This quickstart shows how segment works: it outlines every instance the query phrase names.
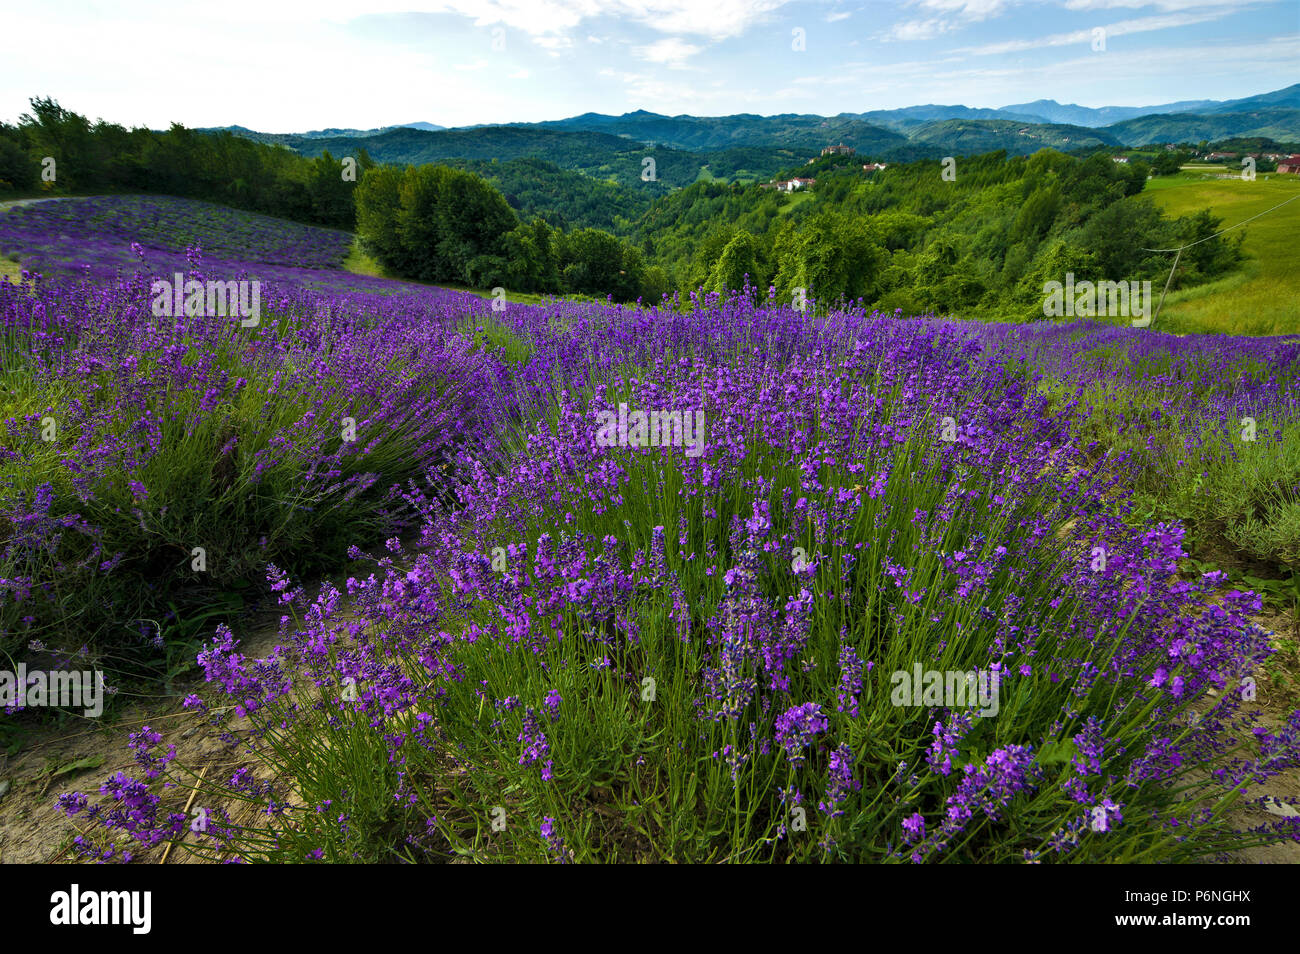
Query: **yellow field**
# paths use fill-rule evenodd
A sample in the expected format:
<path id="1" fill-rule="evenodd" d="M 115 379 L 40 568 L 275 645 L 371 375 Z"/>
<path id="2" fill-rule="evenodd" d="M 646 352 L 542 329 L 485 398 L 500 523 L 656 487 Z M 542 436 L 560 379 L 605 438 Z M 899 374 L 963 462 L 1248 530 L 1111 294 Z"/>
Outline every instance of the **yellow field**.
<path id="1" fill-rule="evenodd" d="M 1243 250 L 1248 257 L 1242 268 L 1223 279 L 1192 289 L 1169 292 L 1154 328 L 1180 333 L 1211 332 L 1255 335 L 1300 334 L 1300 264 L 1296 257 L 1296 240 L 1300 235 L 1300 197 L 1292 202 L 1230 233 L 1229 237 L 1245 232 Z M 1253 183 L 1235 179 L 1202 179 L 1198 174 L 1187 174 L 1150 180 L 1145 191 L 1168 216 L 1183 216 L 1208 208 L 1223 221 L 1220 228 L 1232 226 L 1290 198 L 1300 196 L 1300 176 L 1259 173 Z M 1175 254 L 1169 252 L 1170 266 Z"/>

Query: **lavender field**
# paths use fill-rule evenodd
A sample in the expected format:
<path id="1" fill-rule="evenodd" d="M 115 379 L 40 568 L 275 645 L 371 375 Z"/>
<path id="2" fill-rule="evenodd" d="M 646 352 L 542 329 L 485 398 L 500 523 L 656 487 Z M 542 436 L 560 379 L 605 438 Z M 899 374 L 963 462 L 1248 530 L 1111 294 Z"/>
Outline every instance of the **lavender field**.
<path id="1" fill-rule="evenodd" d="M 123 197 L 51 203 L 0 213 L 0 251 L 20 253 L 31 281 L 0 284 L 5 409 L 0 472 L 0 651 L 36 665 L 94 665 L 125 690 L 166 678 L 210 735 L 251 764 L 203 775 L 156 726 L 131 731 L 132 770 L 112 773 L 98 789 L 57 788 L 67 857 L 116 861 L 151 857 L 168 843 L 205 861 L 585 861 L 1176 862 L 1300 839 L 1295 809 L 1268 799 L 1267 821 L 1243 827 L 1238 807 L 1258 805 L 1300 766 L 1300 714 L 1288 682 L 1296 647 L 1270 625 L 1283 568 L 1300 569 L 1300 338 L 1181 337 L 1098 322 L 990 324 L 714 293 L 650 306 L 503 301 L 341 272 L 348 236 L 173 200 Z M 193 280 L 261 279 L 261 321 L 154 314 L 152 282 L 180 270 Z M 282 618 L 273 653 L 245 656 L 240 606 L 270 599 Z"/>

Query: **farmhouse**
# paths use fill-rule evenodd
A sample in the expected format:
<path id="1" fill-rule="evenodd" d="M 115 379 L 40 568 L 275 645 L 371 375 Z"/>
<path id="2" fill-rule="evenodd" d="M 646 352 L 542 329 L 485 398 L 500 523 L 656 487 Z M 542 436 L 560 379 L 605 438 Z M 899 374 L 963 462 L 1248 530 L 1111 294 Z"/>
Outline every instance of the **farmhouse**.
<path id="1" fill-rule="evenodd" d="M 1279 159 L 1276 172 L 1284 174 L 1300 174 L 1300 155 L 1293 154 Z"/>
<path id="2" fill-rule="evenodd" d="M 886 169 L 886 164 L 880 163 L 869 163 L 862 166 L 863 170 L 868 172 Z"/>
<path id="3" fill-rule="evenodd" d="M 1116 163 L 1121 163 L 1126 164 L 1129 162 L 1129 158 L 1126 156 L 1112 156 L 1112 161 Z"/>
<path id="4" fill-rule="evenodd" d="M 804 188 L 811 188 L 816 182 L 816 178 L 800 178 L 796 177 L 789 180 L 778 181 L 762 184 L 760 188 L 773 188 L 779 191 L 791 192 Z"/>

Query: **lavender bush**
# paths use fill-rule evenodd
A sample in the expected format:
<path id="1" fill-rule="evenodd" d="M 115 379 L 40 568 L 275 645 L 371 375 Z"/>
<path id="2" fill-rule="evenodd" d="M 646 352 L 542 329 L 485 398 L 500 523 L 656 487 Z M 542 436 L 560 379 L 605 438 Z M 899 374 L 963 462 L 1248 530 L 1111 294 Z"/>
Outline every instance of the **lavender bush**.
<path id="1" fill-rule="evenodd" d="M 339 267 L 351 247 L 351 233 L 297 223 L 196 200 L 156 196 L 128 195 L 62 199 L 13 208 L 0 219 L 0 250 L 31 260 L 47 274 L 92 264 L 104 272 L 118 266 L 130 271 L 136 264 L 132 246 L 155 253 L 156 265 L 165 271 L 187 247 L 203 247 L 209 262 L 224 261 L 323 269 Z"/>
<path id="2" fill-rule="evenodd" d="M 459 295 L 429 296 L 427 308 L 409 317 L 380 297 L 378 305 L 342 308 L 289 285 L 265 285 L 261 323 L 246 329 L 236 317 L 154 317 L 149 272 L 107 281 L 56 279 L 23 288 L 0 283 L 0 311 L 4 327 L 4 434 L 0 452 L 0 649 L 9 654 L 27 643 L 105 648 L 138 643 L 141 631 L 167 638 L 183 621 L 167 615 L 173 602 L 190 611 L 241 581 L 260 581 L 271 560 L 304 572 L 333 569 L 361 536 L 377 541 L 413 523 L 413 513 L 397 494 L 405 479 L 430 474 L 448 484 L 455 448 L 493 433 L 495 363 L 456 325 Z M 233 277 L 209 268 L 192 249 L 185 274 L 197 280 Z M 202 548 L 204 566 L 194 567 L 193 548 Z"/>
<path id="3" fill-rule="evenodd" d="M 475 396 L 475 439 L 438 445 L 448 480 L 428 466 L 401 494 L 422 525 L 419 539 L 351 555 L 374 566 L 312 596 L 278 565 L 268 575 L 285 608 L 281 646 L 265 661 L 246 659 L 225 626 L 198 657 L 216 697 L 191 697 L 219 730 L 267 763 L 269 782 L 254 782 L 245 770 L 202 786 L 203 804 L 255 803 L 262 821 L 238 826 L 224 810 L 190 850 L 245 861 L 483 859 L 581 860 L 1172 861 L 1300 835 L 1295 818 L 1242 834 L 1224 820 L 1225 809 L 1300 760 L 1300 711 L 1270 732 L 1243 711 L 1250 674 L 1272 654 L 1255 595 L 1230 588 L 1222 574 L 1183 574 L 1184 528 L 1140 509 L 1141 485 L 1175 445 L 1253 410 L 1265 445 L 1293 446 L 1295 342 L 1185 339 L 1093 326 L 986 326 L 838 310 L 815 317 L 745 296 L 699 298 L 689 310 L 562 304 L 490 312 L 487 302 L 429 294 L 390 300 L 410 334 L 339 378 L 388 393 L 437 341 L 456 356 L 445 374 Z M 150 845 L 185 832 L 170 782 L 194 782 L 144 735 L 135 743 L 144 778 L 112 781 L 106 808 L 70 793 L 64 809 Z M 319 377 L 274 378 L 360 344 L 307 316 L 335 308 L 384 329 L 385 306 L 301 295 L 282 306 L 300 330 L 261 367 L 284 402 Z M 996 674 L 996 715 L 929 697 L 901 704 L 892 686 L 915 670 Z M 701 453 L 670 441 L 598 440 L 600 422 L 626 408 L 704 417 Z M 233 713 L 254 726 L 237 736 L 222 724 Z M 338 469 L 337 450 L 310 440 L 310 446 Z M 1282 480 L 1283 504 L 1294 506 L 1296 483 Z M 459 320 L 471 337 L 446 337 Z"/>

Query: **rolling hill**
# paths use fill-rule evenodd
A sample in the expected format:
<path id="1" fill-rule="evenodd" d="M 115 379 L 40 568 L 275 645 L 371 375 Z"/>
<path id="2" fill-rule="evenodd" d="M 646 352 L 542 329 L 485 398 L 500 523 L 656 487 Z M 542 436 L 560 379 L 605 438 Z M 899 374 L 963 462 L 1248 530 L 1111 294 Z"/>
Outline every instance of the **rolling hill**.
<path id="1" fill-rule="evenodd" d="M 1121 145 L 1120 141 L 1103 130 L 1095 130 L 1079 126 L 1048 124 L 1024 124 L 1007 120 L 963 120 L 953 119 L 927 123 L 910 132 L 912 143 L 927 144 L 949 150 L 951 155 L 968 155 L 1003 150 L 1013 155 L 1027 155 L 1044 148 L 1053 148 L 1062 151 Z"/>
<path id="2" fill-rule="evenodd" d="M 458 163 L 489 177 L 528 211 L 542 195 L 558 199 L 578 223 L 606 222 L 611 214 L 634 217 L 647 200 L 698 180 L 763 181 L 780 172 L 804 165 L 827 145 L 844 143 L 865 160 L 897 162 L 1004 150 L 1010 155 L 1027 155 L 1045 147 L 1071 152 L 1100 148 L 1138 147 L 1156 143 L 1213 141 L 1233 137 L 1267 137 L 1281 141 L 1300 141 L 1300 83 L 1273 92 L 1227 101 L 1190 100 L 1149 107 L 1085 107 L 1042 100 L 994 109 L 932 104 L 827 117 L 810 114 L 700 116 L 671 116 L 640 110 L 617 116 L 590 112 L 561 120 L 444 129 L 425 122 L 374 130 L 324 129 L 297 134 L 256 132 L 241 126 L 222 127 L 236 135 L 284 147 L 309 157 L 356 155 L 362 148 L 377 162 L 395 164 Z M 548 184 L 539 165 L 509 164 L 538 158 L 554 169 L 619 186 L 625 193 L 604 195 L 616 213 L 599 212 L 578 197 L 586 180 L 563 178 Z M 655 161 L 653 178 L 642 178 L 648 156 Z"/>
<path id="3" fill-rule="evenodd" d="M 1125 145 L 1138 146 L 1154 143 L 1214 141 L 1231 137 L 1265 137 L 1287 141 L 1300 138 L 1300 109 L 1280 107 L 1257 107 L 1245 112 L 1195 113 L 1144 116 L 1114 124 L 1098 131 L 1109 133 Z"/>
<path id="4" fill-rule="evenodd" d="M 830 143 L 843 143 L 865 153 L 878 153 L 906 143 L 906 136 L 848 115 L 829 118 L 815 115 L 785 114 L 765 117 L 752 114 L 739 114 L 720 117 L 666 116 L 640 110 L 617 117 L 589 113 L 569 119 L 532 124 L 512 124 L 512 128 L 537 128 L 573 131 L 597 131 L 682 150 L 709 151 L 740 146 L 782 147 L 816 151 Z"/>

